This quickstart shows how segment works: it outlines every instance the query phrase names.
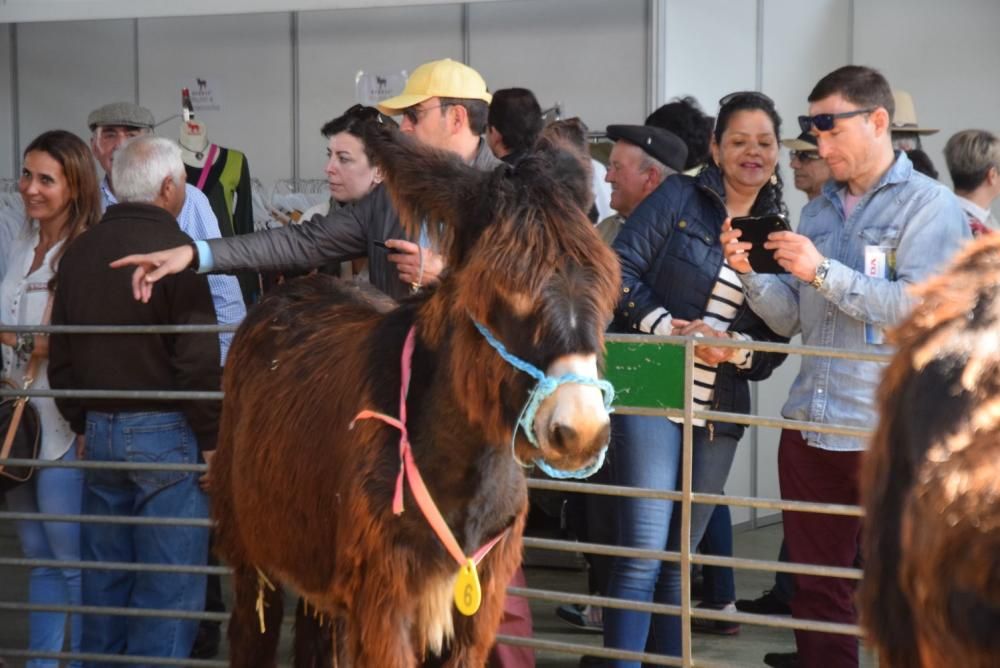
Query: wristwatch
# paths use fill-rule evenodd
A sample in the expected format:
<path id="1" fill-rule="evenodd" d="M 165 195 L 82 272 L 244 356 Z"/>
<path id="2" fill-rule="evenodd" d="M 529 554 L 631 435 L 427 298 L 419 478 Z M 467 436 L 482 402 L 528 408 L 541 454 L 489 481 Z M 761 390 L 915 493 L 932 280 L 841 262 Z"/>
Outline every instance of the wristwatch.
<path id="1" fill-rule="evenodd" d="M 815 271 L 815 275 L 811 282 L 810 281 L 811 286 L 817 289 L 821 288 L 826 278 L 830 268 L 830 260 L 824 257 L 823 259 L 817 267 Z"/>

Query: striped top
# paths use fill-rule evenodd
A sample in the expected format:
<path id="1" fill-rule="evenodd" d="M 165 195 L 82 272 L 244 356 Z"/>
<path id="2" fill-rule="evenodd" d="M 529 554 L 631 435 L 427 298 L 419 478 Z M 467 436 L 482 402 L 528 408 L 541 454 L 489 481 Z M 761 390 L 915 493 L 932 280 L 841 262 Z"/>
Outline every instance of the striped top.
<path id="1" fill-rule="evenodd" d="M 745 299 L 738 274 L 724 261 L 701 319 L 712 328 L 727 333 Z M 694 366 L 693 383 L 693 401 L 695 410 L 711 410 L 717 372 L 716 367 L 705 364 L 696 358 Z M 657 308 L 646 316 L 640 325 L 640 331 L 661 335 L 670 335 L 672 330 L 672 316 L 663 308 Z M 750 369 L 753 359 L 753 351 L 738 348 L 729 362 L 742 369 Z M 741 333 L 734 332 L 730 335 L 736 340 L 751 341 L 750 337 Z M 692 423 L 696 426 L 705 426 L 705 419 L 695 419 Z M 682 423 L 684 418 L 670 417 L 672 421 Z"/>

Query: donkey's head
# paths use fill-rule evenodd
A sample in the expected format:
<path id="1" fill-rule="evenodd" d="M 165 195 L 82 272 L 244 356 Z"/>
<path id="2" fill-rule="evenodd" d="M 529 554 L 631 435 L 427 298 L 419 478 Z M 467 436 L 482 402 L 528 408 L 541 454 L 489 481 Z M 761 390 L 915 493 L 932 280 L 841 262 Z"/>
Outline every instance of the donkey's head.
<path id="1" fill-rule="evenodd" d="M 374 152 L 386 165 L 387 181 L 405 223 L 411 226 L 422 218 L 442 221 L 442 244 L 447 250 L 449 270 L 441 286 L 422 308 L 420 331 L 428 345 L 449 347 L 452 384 L 471 423 L 481 426 L 490 442 L 498 445 L 513 442 L 518 458 L 526 463 L 541 458 L 552 468 L 574 471 L 590 465 L 608 443 L 610 427 L 603 391 L 595 385 L 603 359 L 604 335 L 618 293 L 620 276 L 617 258 L 596 233 L 584 210 L 589 206 L 590 164 L 583 148 L 555 135 L 544 135 L 535 152 L 513 169 L 503 168 L 491 173 L 479 172 L 442 153 L 416 147 L 408 139 L 381 135 Z M 533 367 L 551 379 L 565 380 L 538 403 L 528 400 L 538 381 L 524 368 Z M 537 403 L 534 419 L 520 432 L 516 425 L 526 406 Z"/>

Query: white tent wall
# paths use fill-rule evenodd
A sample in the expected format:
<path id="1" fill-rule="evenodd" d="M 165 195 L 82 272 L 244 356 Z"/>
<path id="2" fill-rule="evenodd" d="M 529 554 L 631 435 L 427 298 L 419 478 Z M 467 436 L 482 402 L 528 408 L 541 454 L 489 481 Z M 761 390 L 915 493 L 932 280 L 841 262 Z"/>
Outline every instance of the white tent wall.
<path id="1" fill-rule="evenodd" d="M 606 125 L 616 123 L 642 123 L 646 117 L 647 54 L 647 0 L 622 0 L 612 3 L 601 0 L 552 0 L 542 3 L 531 0 L 470 5 L 470 63 L 480 71 L 493 89 L 520 86 L 534 90 L 543 108 L 560 102 L 564 116 L 579 116 L 594 130 L 603 130 Z"/>
<path id="2" fill-rule="evenodd" d="M 246 152 L 252 174 L 266 184 L 291 176 L 293 150 L 291 18 L 289 14 L 277 14 L 143 19 L 138 21 L 139 101 L 152 110 L 158 121 L 181 111 L 181 88 L 186 85 L 194 89 L 196 77 L 206 80 L 221 110 L 198 112 L 197 117 L 205 123 L 212 142 Z M 178 137 L 180 122 L 178 117 L 158 128 L 158 133 L 170 137 Z"/>
<path id="3" fill-rule="evenodd" d="M 12 129 L 14 125 L 15 101 L 13 95 L 13 83 L 12 78 L 14 66 L 12 55 L 12 45 L 11 34 L 13 30 L 12 26 L 0 24 L 0 178 L 13 178 L 18 161 L 13 157 L 14 145 Z"/>
<path id="4" fill-rule="evenodd" d="M 178 112 L 181 82 L 198 76 L 216 85 L 223 108 L 201 114 L 215 142 L 246 151 L 254 174 L 267 184 L 283 177 L 320 178 L 325 154 L 319 127 L 354 102 L 354 77 L 358 70 L 377 72 L 407 69 L 435 57 L 467 58 L 494 89 L 517 85 L 533 88 L 545 106 L 560 101 L 566 114 L 580 116 L 596 130 L 611 122 L 641 123 L 654 95 L 662 101 L 683 94 L 694 94 L 711 114 L 720 96 L 733 90 L 760 88 L 774 98 L 784 119 L 784 136 L 797 134 L 795 117 L 806 109 L 807 93 L 820 76 L 847 61 L 879 67 L 894 85 L 913 93 L 921 123 L 942 129 L 923 143 L 947 183 L 941 147 L 953 131 L 974 126 L 1000 131 L 1000 94 L 993 67 L 1000 59 L 1000 4 L 994 0 L 756 0 L 525 0 L 403 6 L 221 16 L 34 23 L 0 26 L 0 177 L 15 175 L 20 160 L 14 154 L 45 128 L 64 127 L 86 136 L 85 117 L 92 108 L 111 100 L 139 100 L 161 119 Z M 776 456 L 777 431 L 764 429 L 748 435 L 738 452 L 727 492 L 777 497 Z M 799 363 L 793 359 L 756 389 L 760 414 L 777 416 Z M 805 198 L 791 186 L 786 154 L 781 156 L 792 220 L 796 222 Z M 159 129 L 165 136 L 176 136 L 177 120 Z M 736 522 L 751 518 L 747 510 L 733 509 Z M 649 61 L 651 51 L 664 54 L 658 68 Z"/>
<path id="5" fill-rule="evenodd" d="M 319 131 L 323 124 L 342 113 L 355 102 L 355 77 L 359 70 L 377 73 L 411 70 L 422 62 L 447 57 L 461 61 L 463 52 L 462 9 L 458 4 L 414 8 L 394 8 L 305 12 L 299 13 L 299 142 L 300 152 L 299 173 L 302 178 L 322 178 L 326 157 L 326 144 Z"/>

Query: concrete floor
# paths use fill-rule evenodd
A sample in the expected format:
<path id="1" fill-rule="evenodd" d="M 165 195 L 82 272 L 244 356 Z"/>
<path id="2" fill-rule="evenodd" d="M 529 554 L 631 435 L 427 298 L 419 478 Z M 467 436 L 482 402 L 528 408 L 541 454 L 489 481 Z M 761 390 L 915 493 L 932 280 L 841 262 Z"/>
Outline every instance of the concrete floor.
<path id="1" fill-rule="evenodd" d="M 763 666 L 761 659 L 766 652 L 795 650 L 792 631 L 743 625 L 740 634 L 728 637 L 695 634 L 693 649 L 695 658 L 737 666 Z M 575 629 L 555 616 L 555 604 L 543 601 L 531 601 L 535 634 L 538 638 L 596 646 L 601 644 L 601 635 Z M 525 569 L 529 587 L 586 594 L 586 578 L 583 571 L 561 568 L 532 566 Z M 738 531 L 734 537 L 737 556 L 772 560 L 777 553 L 781 537 L 781 524 L 751 531 Z M 0 612 L 0 648 L 25 648 L 27 641 L 27 619 L 25 614 Z M 27 596 L 26 569 L 5 567 L 0 575 L 0 602 L 25 601 Z M 739 571 L 737 575 L 737 593 L 739 598 L 753 598 L 771 586 L 772 574 L 758 571 Z M 576 668 L 580 659 L 574 655 L 539 651 L 537 655 L 537 668 Z M 20 551 L 13 525 L 0 522 L 0 556 L 18 556 Z M 7 659 L 9 668 L 23 667 L 22 661 Z M 875 665 L 871 657 L 866 656 L 861 664 L 866 667 Z M 285 632 L 285 645 L 291 634 Z M 281 655 L 290 656 L 286 650 Z"/>

